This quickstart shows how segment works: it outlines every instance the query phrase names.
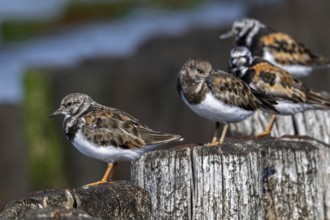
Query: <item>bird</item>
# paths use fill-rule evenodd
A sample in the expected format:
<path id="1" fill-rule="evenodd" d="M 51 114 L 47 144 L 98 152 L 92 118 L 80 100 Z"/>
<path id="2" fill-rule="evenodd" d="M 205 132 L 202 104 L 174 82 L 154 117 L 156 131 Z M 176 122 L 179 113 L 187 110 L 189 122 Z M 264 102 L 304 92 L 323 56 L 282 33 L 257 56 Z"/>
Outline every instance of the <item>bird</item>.
<path id="1" fill-rule="evenodd" d="M 237 46 L 230 51 L 229 72 L 235 76 L 240 78 L 249 85 L 249 87 L 267 96 L 275 99 L 276 103 L 273 105 L 280 115 L 292 115 L 299 112 L 303 112 L 307 110 L 316 109 L 321 109 L 326 110 L 330 108 L 330 100 L 320 93 L 316 92 L 309 88 L 293 75 L 281 68 L 259 57 L 253 56 L 247 47 L 241 46 Z M 276 114 L 272 113 L 273 115 L 265 131 L 258 136 L 261 136 L 269 135 L 276 118 Z"/>
<path id="2" fill-rule="evenodd" d="M 320 55 L 308 49 L 305 45 L 295 38 L 285 33 L 277 31 L 269 27 L 257 20 L 252 18 L 242 18 L 235 21 L 232 26 L 231 30 L 221 35 L 220 34 L 220 39 L 225 39 L 230 37 L 234 37 L 236 46 L 245 46 L 251 51 L 252 55 L 260 57 L 278 66 L 297 77 L 301 77 L 308 76 L 314 69 L 330 67 L 330 59 Z"/>
<path id="3" fill-rule="evenodd" d="M 59 108 L 50 115 L 50 117 L 61 115 L 65 116 L 63 123 L 64 132 L 67 138 L 78 151 L 87 156 L 108 163 L 108 167 L 102 179 L 87 186 L 110 182 L 112 176 L 115 170 L 118 161 L 132 161 L 138 159 L 146 152 L 153 150 L 162 145 L 174 141 L 180 141 L 184 139 L 179 135 L 159 132 L 151 129 L 141 123 L 137 119 L 125 112 L 115 108 L 102 105 L 96 102 L 88 95 L 81 93 L 70 93 L 63 98 Z"/>
<path id="4" fill-rule="evenodd" d="M 177 79 L 177 89 L 180 96 L 184 103 L 194 112 L 199 116 L 215 122 L 215 132 L 211 142 L 205 144 L 208 146 L 215 146 L 223 144 L 228 127 L 228 124 L 242 121 L 252 115 L 257 109 L 264 108 L 270 111 L 276 111 L 273 106 L 273 102 L 263 97 L 258 98 L 256 94 L 241 79 L 221 70 L 213 69 L 211 63 L 202 59 L 189 59 L 184 64 L 179 72 Z M 224 125 L 220 138 L 219 135 L 220 123 L 224 123 Z"/>

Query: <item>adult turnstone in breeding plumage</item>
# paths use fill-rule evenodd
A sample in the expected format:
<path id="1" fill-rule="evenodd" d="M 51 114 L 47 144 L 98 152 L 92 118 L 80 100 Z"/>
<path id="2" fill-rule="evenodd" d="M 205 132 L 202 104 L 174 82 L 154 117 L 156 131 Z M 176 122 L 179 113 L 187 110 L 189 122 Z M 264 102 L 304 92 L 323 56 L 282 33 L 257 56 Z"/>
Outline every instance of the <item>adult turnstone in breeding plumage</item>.
<path id="1" fill-rule="evenodd" d="M 211 65 L 208 61 L 202 60 L 188 60 L 183 66 L 178 74 L 177 87 L 179 93 L 183 101 L 197 114 L 212 121 L 216 122 L 216 127 L 212 142 L 207 144 L 209 146 L 215 146 L 223 143 L 229 123 L 234 123 L 242 121 L 253 114 L 258 108 L 264 108 L 270 111 L 275 110 L 269 100 L 257 98 L 255 94 L 251 90 L 248 85 L 244 83 L 241 79 L 225 72 L 218 70 L 213 70 Z M 219 136 L 219 130 L 220 122 L 225 124 L 220 139 Z"/>
<path id="2" fill-rule="evenodd" d="M 288 72 L 298 77 L 305 76 L 309 74 L 313 69 L 326 67 L 330 67 L 330 59 L 324 57 L 313 52 L 307 48 L 297 40 L 289 35 L 272 29 L 263 24 L 259 20 L 248 18 L 243 18 L 234 22 L 230 31 L 219 36 L 223 39 L 233 36 L 236 42 L 236 46 L 245 46 L 250 50 L 253 56 L 258 56 L 284 69 Z"/>
<path id="3" fill-rule="evenodd" d="M 330 109 L 330 100 L 320 94 L 310 89 L 299 80 L 284 70 L 259 57 L 253 57 L 250 51 L 246 47 L 240 46 L 232 49 L 230 53 L 230 72 L 239 77 L 249 85 L 253 89 L 275 99 L 277 103 L 273 105 L 279 113 L 283 115 L 290 115 L 312 109 Z M 275 120 L 275 114 L 273 116 L 263 135 L 269 135 L 273 124 Z"/>
<path id="4" fill-rule="evenodd" d="M 110 179 L 114 171 L 117 161 L 130 161 L 135 160 L 141 157 L 143 153 L 152 150 L 161 145 L 172 141 L 181 140 L 181 136 L 172 134 L 158 132 L 153 130 L 142 124 L 134 117 L 118 109 L 101 105 L 92 100 L 90 96 L 79 93 L 73 93 L 64 97 L 61 102 L 60 108 L 50 115 L 55 116 L 61 114 L 65 115 L 64 122 L 64 132 L 69 140 L 79 151 L 85 155 L 108 163 L 108 168 L 101 181 L 96 182 L 91 184 L 105 183 Z"/>

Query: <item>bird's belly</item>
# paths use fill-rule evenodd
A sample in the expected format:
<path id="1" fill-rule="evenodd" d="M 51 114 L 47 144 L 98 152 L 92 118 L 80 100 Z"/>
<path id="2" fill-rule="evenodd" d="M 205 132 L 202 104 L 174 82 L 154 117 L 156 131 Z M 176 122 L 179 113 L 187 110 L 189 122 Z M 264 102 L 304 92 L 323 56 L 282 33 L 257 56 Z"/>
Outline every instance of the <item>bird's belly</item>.
<path id="1" fill-rule="evenodd" d="M 197 104 L 189 104 L 184 98 L 184 100 L 189 107 L 197 114 L 202 117 L 206 118 L 210 120 L 225 123 L 234 123 L 239 122 L 245 119 L 250 116 L 255 112 L 253 111 L 248 111 L 239 107 L 228 105 L 219 100 L 216 99 L 212 94 L 208 93 L 205 98 L 201 103 Z"/>
<path id="2" fill-rule="evenodd" d="M 133 150 L 127 149 L 123 149 L 119 147 L 109 146 L 97 146 L 92 144 L 92 143 L 85 139 L 81 131 L 78 131 L 74 139 L 73 139 L 72 143 L 75 147 L 77 149 L 82 153 L 87 156 L 92 158 L 107 162 L 107 163 L 111 163 L 119 161 L 130 161 L 138 159 L 142 154 L 139 152 Z"/>
<path id="3" fill-rule="evenodd" d="M 281 113 L 279 114 L 286 115 L 291 115 L 296 113 L 301 112 L 312 109 L 316 109 L 316 107 L 311 104 L 300 103 L 295 103 L 287 101 L 278 101 L 278 104 L 274 105 L 275 109 Z"/>

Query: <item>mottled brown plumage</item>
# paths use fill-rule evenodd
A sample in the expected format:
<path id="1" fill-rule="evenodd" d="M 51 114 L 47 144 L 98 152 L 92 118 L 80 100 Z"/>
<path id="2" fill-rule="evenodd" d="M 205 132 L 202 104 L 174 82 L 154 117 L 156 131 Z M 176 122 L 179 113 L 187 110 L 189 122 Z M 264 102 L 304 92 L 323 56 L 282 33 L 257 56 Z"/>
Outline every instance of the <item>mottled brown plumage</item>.
<path id="1" fill-rule="evenodd" d="M 274 58 L 275 62 L 282 65 L 294 65 L 296 64 L 310 66 L 315 66 L 329 64 L 330 60 L 320 55 L 313 53 L 310 49 L 306 48 L 303 44 L 294 38 L 287 34 L 279 32 L 274 32 L 260 37 L 260 40 L 262 47 L 269 51 Z"/>
<path id="2" fill-rule="evenodd" d="M 239 78 L 225 72 L 218 70 L 214 70 L 216 71 L 212 71 L 206 82 L 209 88 L 212 93 L 217 99 L 222 101 L 226 104 L 234 106 L 237 106 L 246 110 L 253 111 L 263 108 L 273 112 L 274 109 L 271 103 L 273 103 L 271 99 L 267 99 L 264 97 L 257 98 L 256 95 L 258 95 L 257 92 L 251 90 L 248 85 Z"/>
<path id="3" fill-rule="evenodd" d="M 279 114 L 289 115 L 312 109 L 330 109 L 330 100 L 326 97 L 322 96 L 321 94 L 311 90 L 299 80 L 285 70 L 278 67 L 263 59 L 257 57 L 253 57 L 248 48 L 240 46 L 241 47 L 236 47 L 231 50 L 230 67 L 230 72 L 233 74 L 238 76 L 244 80 L 250 87 L 267 96 L 274 99 L 277 103 L 273 105 L 275 107 Z M 273 116 L 273 119 L 265 134 L 269 134 L 275 118 Z"/>
<path id="4" fill-rule="evenodd" d="M 254 113 L 254 111 L 260 108 L 265 108 L 271 111 L 276 111 L 272 105 L 272 102 L 268 99 L 264 99 L 264 97 L 257 98 L 250 88 L 240 79 L 234 76 L 219 70 L 213 70 L 211 65 L 208 61 L 202 60 L 188 60 L 181 69 L 178 76 L 177 85 L 178 91 L 182 99 L 194 112 L 200 116 L 216 122 L 216 130 L 212 142 L 207 145 L 212 146 L 223 143 L 227 128 L 229 123 L 235 123 L 245 119 Z M 219 123 L 224 123 L 225 125 L 221 137 L 218 137 Z"/>
<path id="5" fill-rule="evenodd" d="M 152 130 L 132 116 L 118 109 L 102 105 L 95 102 L 87 95 L 79 93 L 72 93 L 63 98 L 60 108 L 50 116 L 62 114 L 66 116 L 64 120 L 64 130 L 66 135 L 71 142 L 79 151 L 87 156 L 109 163 L 107 171 L 101 181 L 96 184 L 106 182 L 113 173 L 113 163 L 120 161 L 131 161 L 139 158 L 146 152 L 154 149 L 162 144 L 177 140 L 181 140 L 181 136 L 172 134 L 164 133 Z"/>
<path id="6" fill-rule="evenodd" d="M 266 94 L 268 96 L 276 98 L 278 100 L 287 100 L 296 103 L 306 103 L 320 105 L 330 106 L 330 101 L 319 93 L 315 92 L 308 88 L 298 79 L 284 70 L 266 61 L 259 58 L 255 58 L 252 65 L 248 69 L 248 74 L 251 74 L 250 81 L 247 83 L 252 83 L 257 89 L 259 91 Z"/>
<path id="7" fill-rule="evenodd" d="M 160 143 L 174 136 L 170 134 L 166 134 L 154 131 L 146 126 L 142 124 L 135 118 L 128 114 L 117 109 L 107 107 L 99 105 L 93 105 L 86 114 L 81 116 L 83 120 L 80 121 L 80 125 L 83 133 L 89 141 L 94 142 L 98 146 L 115 146 L 125 148 L 139 148 L 147 145 Z"/>
<path id="8" fill-rule="evenodd" d="M 230 31 L 220 36 L 223 39 L 230 37 L 235 37 L 235 42 L 236 46 L 245 46 L 251 51 L 252 55 L 260 57 L 284 69 L 297 77 L 309 75 L 308 74 L 313 70 L 317 68 L 330 67 L 330 59 L 322 56 L 312 51 L 299 41 L 293 37 L 285 33 L 277 31 L 267 26 L 256 19 L 246 18 L 235 20 Z"/>
<path id="9" fill-rule="evenodd" d="M 307 102 L 307 94 L 309 91 L 303 83 L 299 80 L 284 70 L 278 67 L 273 65 L 267 61 L 255 58 L 253 63 L 248 69 L 248 74 L 252 74 L 251 75 L 250 79 L 248 83 L 254 84 L 258 91 L 264 93 L 268 96 L 275 97 L 279 99 L 287 99 L 291 101 L 299 103 L 303 103 Z"/>

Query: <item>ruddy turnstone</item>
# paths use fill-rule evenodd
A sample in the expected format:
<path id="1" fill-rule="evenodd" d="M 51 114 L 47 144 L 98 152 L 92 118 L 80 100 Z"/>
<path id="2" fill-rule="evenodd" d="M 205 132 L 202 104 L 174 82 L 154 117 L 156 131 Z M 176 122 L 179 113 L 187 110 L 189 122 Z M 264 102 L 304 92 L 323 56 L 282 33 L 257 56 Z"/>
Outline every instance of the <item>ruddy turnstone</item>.
<path id="1" fill-rule="evenodd" d="M 233 74 L 239 77 L 249 85 L 253 89 L 275 99 L 277 103 L 274 106 L 280 115 L 290 115 L 312 109 L 330 109 L 330 100 L 318 93 L 310 89 L 299 80 L 284 70 L 259 57 L 253 57 L 247 47 L 239 46 L 232 49 L 230 53 L 230 64 L 229 71 Z M 269 135 L 273 124 L 275 120 L 275 116 L 274 114 L 265 132 L 261 135 Z"/>
<path id="2" fill-rule="evenodd" d="M 248 85 L 244 83 L 241 79 L 225 72 L 218 70 L 214 70 L 209 62 L 204 60 L 194 60 L 192 59 L 185 62 L 178 75 L 177 82 L 177 89 L 182 99 L 195 113 L 216 123 L 215 133 L 211 142 L 206 145 L 213 146 L 223 144 L 226 133 L 228 128 L 228 124 L 242 121 L 253 114 L 258 108 L 264 108 L 270 111 L 275 111 L 270 100 L 263 99 L 259 99 L 251 90 Z M 220 139 L 219 136 L 219 130 L 220 122 L 224 124 L 223 130 Z"/>
<path id="3" fill-rule="evenodd" d="M 60 114 L 65 115 L 64 122 L 64 132 L 69 140 L 79 151 L 85 155 L 108 163 L 108 168 L 101 181 L 96 182 L 89 185 L 107 182 L 111 177 L 118 161 L 130 161 L 138 159 L 146 152 L 154 149 L 161 145 L 169 142 L 181 140 L 182 139 L 180 135 L 171 134 L 155 131 L 140 123 L 137 119 L 121 110 L 99 104 L 93 101 L 91 97 L 85 94 L 77 93 L 73 93 L 64 97 L 61 102 L 60 108 L 50 115 L 50 117 L 55 116 Z"/>
<path id="4" fill-rule="evenodd" d="M 221 35 L 220 38 L 223 39 L 235 36 L 236 46 L 245 46 L 250 50 L 253 56 L 258 56 L 282 68 L 288 72 L 298 77 L 307 76 L 313 69 L 326 67 L 330 67 L 330 59 L 324 57 L 313 52 L 307 48 L 297 40 L 289 35 L 272 29 L 263 24 L 259 20 L 248 18 L 242 18 L 234 22 L 230 31 Z"/>

